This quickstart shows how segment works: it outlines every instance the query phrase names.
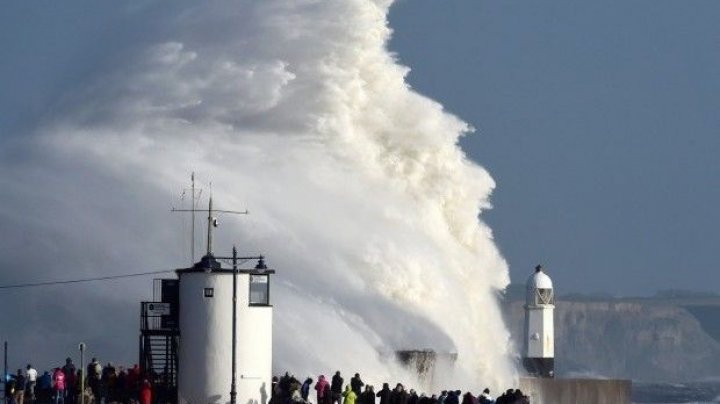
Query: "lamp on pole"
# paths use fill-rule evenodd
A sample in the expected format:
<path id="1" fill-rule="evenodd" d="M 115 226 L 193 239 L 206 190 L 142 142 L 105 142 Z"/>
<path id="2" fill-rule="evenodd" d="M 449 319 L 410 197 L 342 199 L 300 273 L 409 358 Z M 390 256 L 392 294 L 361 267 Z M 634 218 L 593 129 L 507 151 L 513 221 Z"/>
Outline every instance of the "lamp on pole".
<path id="1" fill-rule="evenodd" d="M 3 381 L 2 379 L 3 385 L 3 391 L 7 397 L 7 390 L 6 392 L 7 387 L 8 377 L 8 341 L 6 341 L 8 340 L 4 341 L 4 368 Z"/>
<path id="2" fill-rule="evenodd" d="M 80 404 L 85 404 L 85 377 L 84 354 L 86 346 L 84 342 L 80 342 L 78 347 L 80 352 Z"/>
<path id="3" fill-rule="evenodd" d="M 236 370 L 237 352 L 237 331 L 236 327 L 237 319 L 237 287 L 238 265 L 237 248 L 233 246 L 232 254 L 233 270 L 233 277 L 232 326 L 232 383 L 230 395 L 231 400 L 230 401 L 231 404 L 236 404 L 236 400 L 237 392 L 236 388 L 237 380 Z"/>

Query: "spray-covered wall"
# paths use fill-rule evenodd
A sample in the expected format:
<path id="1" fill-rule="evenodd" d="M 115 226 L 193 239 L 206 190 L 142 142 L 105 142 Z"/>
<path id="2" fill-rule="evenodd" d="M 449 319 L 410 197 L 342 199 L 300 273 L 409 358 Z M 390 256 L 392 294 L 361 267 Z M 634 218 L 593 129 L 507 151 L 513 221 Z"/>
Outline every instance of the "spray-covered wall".
<path id="1" fill-rule="evenodd" d="M 222 217 L 217 237 L 218 252 L 236 242 L 242 250 L 265 253 L 278 273 L 272 290 L 275 307 L 275 371 L 290 370 L 297 375 L 359 372 L 370 382 L 413 380 L 393 359 L 397 350 L 427 349 L 457 353 L 454 371 L 436 384 L 464 388 L 481 384 L 501 388 L 516 378 L 506 332 L 495 294 L 508 283 L 508 269 L 493 241 L 491 230 L 477 217 L 487 208 L 494 181 L 484 169 L 466 158 L 457 141 L 473 129 L 435 102 L 413 91 L 404 80 L 409 68 L 399 65 L 386 45 L 391 33 L 387 23 L 389 0 L 261 0 L 211 3 L 132 4 L 118 10 L 138 33 L 89 69 L 81 85 L 66 93 L 23 141 L 12 145 L 12 153 L 37 154 L 41 163 L 27 168 L 20 163 L 8 165 L 6 188 L 14 198 L 0 202 L 5 210 L 18 209 L 21 215 L 3 218 L 6 227 L 20 226 L 20 217 L 33 217 L 22 225 L 28 240 L 9 250 L 20 259 L 39 242 L 58 251 L 54 264 L 73 269 L 62 276 L 132 272 L 139 268 L 158 269 L 187 265 L 187 217 L 165 213 L 193 169 L 206 184 L 211 181 L 219 209 L 250 209 L 250 217 Z M 137 280 L 122 288 L 99 285 L 89 289 L 71 289 L 58 294 L 70 305 L 98 301 L 90 319 L 75 322 L 78 332 L 91 332 L 95 348 L 106 347 L 114 355 L 133 346 L 136 309 L 123 315 L 126 304 L 146 297 L 147 280 Z M 104 329 L 95 323 L 103 306 L 126 319 Z M 29 320 L 15 335 L 43 329 L 42 321 Z M 21 302 L 41 300 L 41 291 L 16 296 Z M 48 277 L 41 269 L 32 269 L 21 276 Z M 59 336 L 66 346 L 74 346 L 75 334 Z M 129 336 L 108 343 L 103 333 Z M 77 313 L 68 308 L 62 314 L 70 318 Z"/>

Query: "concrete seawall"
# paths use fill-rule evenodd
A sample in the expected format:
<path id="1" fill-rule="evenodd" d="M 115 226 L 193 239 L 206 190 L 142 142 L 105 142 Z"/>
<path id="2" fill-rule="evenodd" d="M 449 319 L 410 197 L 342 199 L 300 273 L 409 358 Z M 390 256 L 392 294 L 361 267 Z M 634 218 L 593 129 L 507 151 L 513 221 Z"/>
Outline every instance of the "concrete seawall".
<path id="1" fill-rule="evenodd" d="M 569 379 L 520 378 L 520 389 L 530 397 L 531 404 L 631 404 L 631 380 Z"/>

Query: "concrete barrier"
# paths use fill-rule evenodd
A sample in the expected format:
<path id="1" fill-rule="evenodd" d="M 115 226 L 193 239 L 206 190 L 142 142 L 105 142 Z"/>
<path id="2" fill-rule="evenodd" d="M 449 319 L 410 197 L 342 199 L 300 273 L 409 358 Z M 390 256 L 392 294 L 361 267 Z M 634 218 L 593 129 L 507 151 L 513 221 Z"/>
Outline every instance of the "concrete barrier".
<path id="1" fill-rule="evenodd" d="M 596 379 L 520 378 L 520 388 L 524 394 L 530 397 L 530 404 L 631 404 L 631 380 Z"/>

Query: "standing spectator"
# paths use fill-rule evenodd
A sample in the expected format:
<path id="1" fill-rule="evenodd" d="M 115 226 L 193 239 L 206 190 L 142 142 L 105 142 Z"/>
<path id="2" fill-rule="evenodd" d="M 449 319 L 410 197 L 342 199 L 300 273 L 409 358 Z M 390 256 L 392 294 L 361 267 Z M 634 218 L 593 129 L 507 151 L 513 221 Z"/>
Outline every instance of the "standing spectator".
<path id="1" fill-rule="evenodd" d="M 352 389 L 358 397 L 360 396 L 362 392 L 362 388 L 364 385 L 364 383 L 361 379 L 359 373 L 356 373 L 354 377 L 350 379 L 350 384 Z"/>
<path id="2" fill-rule="evenodd" d="M 368 385 L 365 386 L 365 391 L 361 393 L 359 397 L 358 398 L 358 404 L 375 404 L 375 393 L 373 387 L 374 386 Z"/>
<path id="3" fill-rule="evenodd" d="M 65 380 L 65 376 L 61 368 L 55 368 L 53 375 L 54 395 L 54 404 L 60 404 L 60 403 L 64 404 L 65 393 L 66 387 Z"/>
<path id="4" fill-rule="evenodd" d="M 418 404 L 419 397 L 418 396 L 414 389 L 410 389 L 409 395 L 408 398 L 408 404 Z"/>
<path id="5" fill-rule="evenodd" d="M 332 401 L 333 403 L 337 402 L 337 404 L 342 404 L 341 399 L 342 396 L 344 379 L 341 376 L 340 370 L 336 372 L 332 379 L 331 384 Z"/>
<path id="6" fill-rule="evenodd" d="M 496 401 L 497 404 L 514 404 L 513 401 L 513 397 L 512 397 L 514 392 L 513 389 L 508 389 L 508 390 L 499 396 Z"/>
<path id="7" fill-rule="evenodd" d="M 479 404 L 491 404 L 495 403 L 493 398 L 490 394 L 490 392 L 489 388 L 485 388 L 482 393 L 478 398 L 478 400 Z"/>
<path id="8" fill-rule="evenodd" d="M 390 397 L 390 404 L 407 404 L 408 400 L 408 393 L 404 390 L 404 386 L 400 383 L 398 383 L 392 393 Z"/>
<path id="9" fill-rule="evenodd" d="M 463 397 L 462 404 L 478 404 L 478 400 L 472 395 L 470 391 L 467 391 Z"/>
<path id="10" fill-rule="evenodd" d="M 15 378 L 15 400 L 17 404 L 24 404 L 24 397 L 25 391 L 27 387 L 27 380 L 23 374 L 22 370 L 18 368 Z"/>
<path id="11" fill-rule="evenodd" d="M 152 402 L 152 387 L 150 382 L 146 379 L 144 379 L 141 387 L 140 392 L 139 398 L 140 404 L 151 404 Z"/>
<path id="12" fill-rule="evenodd" d="M 37 370 L 32 367 L 31 364 L 27 364 L 25 375 L 26 376 L 27 384 L 26 389 L 29 399 L 33 402 L 35 401 L 36 397 L 35 393 L 37 381 Z"/>
<path id="13" fill-rule="evenodd" d="M 140 384 L 139 386 L 140 378 L 140 369 L 138 364 L 135 364 L 128 372 L 126 383 L 126 387 L 128 390 L 130 397 L 136 400 L 139 394 Z"/>
<path id="14" fill-rule="evenodd" d="M 446 390 L 443 390 L 438 398 L 438 404 L 445 404 L 445 400 L 447 399 L 448 393 Z"/>
<path id="15" fill-rule="evenodd" d="M 326 380 L 324 375 L 320 375 L 318 381 L 314 387 L 317 392 L 317 404 L 323 404 L 325 400 L 324 401 L 325 396 L 326 386 L 328 386 L 328 382 Z"/>
<path id="16" fill-rule="evenodd" d="M 445 404 L 459 404 L 459 397 L 456 393 L 455 391 L 450 390 L 447 395 L 447 396 L 445 400 Z"/>
<path id="17" fill-rule="evenodd" d="M 383 387 L 375 396 L 380 398 L 380 400 L 379 404 L 390 404 L 391 396 L 392 396 L 392 392 L 389 388 L 389 384 L 387 383 L 383 383 Z"/>
<path id="18" fill-rule="evenodd" d="M 111 401 L 116 401 L 116 386 L 117 376 L 116 369 L 112 363 L 108 361 L 108 363 L 102 370 L 101 382 L 101 386 L 102 396 L 106 397 L 106 401 L 113 402 Z"/>
<path id="19" fill-rule="evenodd" d="M 75 404 L 75 393 L 77 390 L 76 384 L 77 386 L 76 368 L 72 361 L 72 359 L 68 357 L 65 364 L 62 369 L 65 379 L 66 388 L 65 391 L 65 400 L 66 404 Z"/>
<path id="20" fill-rule="evenodd" d="M 300 391 L 302 399 L 307 402 L 309 398 L 309 391 L 311 386 L 313 382 L 312 378 L 308 377 L 304 382 L 301 387 Z"/>
<path id="21" fill-rule="evenodd" d="M 357 396 L 353 390 L 352 390 L 350 385 L 348 385 L 345 390 L 342 394 L 344 401 L 343 399 L 343 404 L 355 404 L 357 397 Z"/>
<path id="22" fill-rule="evenodd" d="M 15 380 L 13 377 L 9 377 L 9 375 L 5 375 L 6 379 L 4 384 L 5 384 L 4 388 L 5 398 L 7 404 L 16 404 L 15 399 Z"/>
<path id="23" fill-rule="evenodd" d="M 119 366 L 119 372 L 117 376 L 116 389 L 117 389 L 118 399 L 121 403 L 126 403 L 129 399 L 129 393 L 127 383 L 127 374 L 124 368 Z"/>
<path id="24" fill-rule="evenodd" d="M 279 380 L 277 376 L 273 376 L 271 382 L 271 395 L 270 404 L 278 404 L 278 401 L 279 399 L 275 397 L 278 396 L 279 386 Z"/>
<path id="25" fill-rule="evenodd" d="M 101 393 L 101 384 L 102 367 L 100 363 L 93 357 L 91 361 L 87 366 L 87 376 L 88 384 L 96 401 L 100 403 L 102 398 Z"/>
<path id="26" fill-rule="evenodd" d="M 330 385 L 329 383 L 324 386 L 324 392 L 323 403 L 321 404 L 332 404 L 333 398 L 333 394 L 332 394 Z"/>
<path id="27" fill-rule="evenodd" d="M 47 370 L 39 377 L 38 386 L 39 393 L 38 394 L 40 402 L 46 403 L 51 401 L 52 395 L 52 377 Z"/>
<path id="28" fill-rule="evenodd" d="M 514 404 L 529 404 L 529 398 L 523 394 L 523 392 L 519 389 L 515 389 L 514 393 L 513 391 Z"/>
<path id="29" fill-rule="evenodd" d="M 290 390 L 291 380 L 292 378 L 287 371 L 280 379 L 278 385 L 278 391 L 281 403 L 285 403 L 289 399 L 290 395 Z"/>

